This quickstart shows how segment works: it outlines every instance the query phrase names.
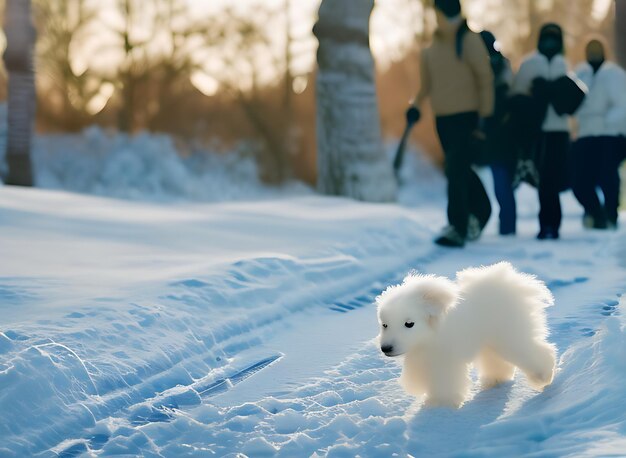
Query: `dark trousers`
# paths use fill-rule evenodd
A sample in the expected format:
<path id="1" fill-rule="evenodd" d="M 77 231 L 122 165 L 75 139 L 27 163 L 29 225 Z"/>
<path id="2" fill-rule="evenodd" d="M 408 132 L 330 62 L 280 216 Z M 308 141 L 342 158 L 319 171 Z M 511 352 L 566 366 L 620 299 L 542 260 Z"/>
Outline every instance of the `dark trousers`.
<path id="1" fill-rule="evenodd" d="M 617 223 L 618 213 L 620 186 L 619 167 L 624 157 L 622 141 L 619 137 L 601 136 L 597 137 L 585 137 L 575 142 L 573 146 L 573 153 L 575 164 L 575 171 L 573 189 L 576 197 L 584 208 L 586 213 L 590 214 L 597 221 L 607 220 L 613 223 Z M 601 190 L 604 198 L 604 206 L 600 201 L 597 192 L 598 186 Z"/>
<path id="2" fill-rule="evenodd" d="M 539 190 L 538 188 L 540 207 L 539 220 L 541 230 L 548 229 L 558 231 L 561 225 L 562 213 L 559 193 L 568 188 L 569 176 L 568 154 L 570 145 L 569 132 L 543 132 L 540 136 L 537 153 L 537 164 L 539 175 Z"/>
<path id="3" fill-rule="evenodd" d="M 494 190 L 500 209 L 499 217 L 500 221 L 499 230 L 502 235 L 514 234 L 516 231 L 516 203 L 512 185 L 513 175 L 512 165 L 504 163 L 493 163 L 491 167 L 494 183 Z"/>
<path id="4" fill-rule="evenodd" d="M 478 115 L 475 111 L 446 116 L 440 116 L 436 118 L 436 127 L 445 155 L 445 171 L 448 183 L 448 207 L 447 212 L 449 222 L 463 238 L 467 235 L 468 218 L 470 213 L 477 217 L 482 228 L 486 225 L 491 213 L 491 207 L 488 196 L 482 183 L 471 167 L 475 148 L 472 141 L 473 135 L 478 126 Z"/>

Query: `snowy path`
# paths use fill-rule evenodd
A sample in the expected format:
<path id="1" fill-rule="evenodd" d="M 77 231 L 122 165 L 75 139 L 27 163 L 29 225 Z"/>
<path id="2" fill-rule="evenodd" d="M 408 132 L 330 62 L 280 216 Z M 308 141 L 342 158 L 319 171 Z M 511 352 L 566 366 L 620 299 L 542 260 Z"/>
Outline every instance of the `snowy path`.
<path id="1" fill-rule="evenodd" d="M 459 252 L 432 247 L 432 231 L 442 223 L 439 211 L 423 206 L 418 211 L 316 198 L 233 204 L 170 206 L 122 202 L 60 193 L 0 188 L 0 258 L 12 260 L 0 266 L 0 309 L 3 317 L 0 338 L 0 456 L 77 456 L 81 455 L 218 456 L 239 452 L 252 456 L 359 456 L 503 456 L 624 455 L 626 451 L 626 386 L 626 341 L 618 297 L 626 288 L 626 232 L 608 235 L 580 231 L 574 205 L 560 243 L 535 242 L 533 208 L 525 210 L 518 239 L 501 239 L 489 234 L 479 243 Z M 510 259 L 519 269 L 539 275 L 555 293 L 557 305 L 549 310 L 549 323 L 562 358 L 556 382 L 540 395 L 529 390 L 521 376 L 512 384 L 478 394 L 459 411 L 421 408 L 420 402 L 405 395 L 397 384 L 398 362 L 383 358 L 373 339 L 378 331 L 372 299 L 389 283 L 398 281 L 411 269 L 449 275 L 466 266 L 490 263 Z"/>

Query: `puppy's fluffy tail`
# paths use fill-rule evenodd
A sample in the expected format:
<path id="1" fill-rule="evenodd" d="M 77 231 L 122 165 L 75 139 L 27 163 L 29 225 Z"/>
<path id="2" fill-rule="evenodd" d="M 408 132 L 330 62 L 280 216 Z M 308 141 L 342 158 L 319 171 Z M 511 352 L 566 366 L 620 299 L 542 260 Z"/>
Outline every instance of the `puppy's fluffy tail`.
<path id="1" fill-rule="evenodd" d="M 554 304 L 554 297 L 543 281 L 537 279 L 535 276 L 519 272 L 508 262 L 501 262 L 490 266 L 485 266 L 477 268 L 469 268 L 457 273 L 457 282 L 460 288 L 466 295 L 475 290 L 485 290 L 486 287 L 494 293 L 503 292 L 509 296 L 512 294 L 525 298 L 533 308 L 543 309 Z"/>

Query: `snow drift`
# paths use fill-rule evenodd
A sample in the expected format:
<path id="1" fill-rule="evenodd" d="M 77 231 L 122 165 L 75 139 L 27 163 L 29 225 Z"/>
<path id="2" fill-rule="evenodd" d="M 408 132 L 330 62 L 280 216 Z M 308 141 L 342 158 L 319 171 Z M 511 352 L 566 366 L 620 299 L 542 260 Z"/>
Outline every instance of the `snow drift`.
<path id="1" fill-rule="evenodd" d="M 161 201 L 178 201 L 182 200 L 207 201 L 254 200 L 264 198 L 278 198 L 285 195 L 303 195 L 312 193 L 310 188 L 300 182 L 291 182 L 279 187 L 266 186 L 260 181 L 252 147 L 243 143 L 233 151 L 222 153 L 195 148 L 186 157 L 179 154 L 171 136 L 144 132 L 134 135 L 108 132 L 94 125 L 77 134 L 49 134 L 36 136 L 34 141 L 33 162 L 36 187 L 55 189 L 126 199 Z M 0 167 L 6 167 L 3 158 L 6 140 L 6 104 L 0 104 Z"/>

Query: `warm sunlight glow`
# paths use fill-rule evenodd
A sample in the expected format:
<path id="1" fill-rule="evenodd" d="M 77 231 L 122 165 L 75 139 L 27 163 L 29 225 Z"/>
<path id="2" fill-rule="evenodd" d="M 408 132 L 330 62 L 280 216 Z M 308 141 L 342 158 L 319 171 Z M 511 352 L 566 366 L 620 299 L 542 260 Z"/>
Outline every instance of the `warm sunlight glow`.
<path id="1" fill-rule="evenodd" d="M 605 19 L 609 12 L 613 2 L 613 0 L 595 0 L 593 7 L 592 15 L 595 20 L 599 22 Z"/>
<path id="2" fill-rule="evenodd" d="M 94 115 L 98 113 L 103 110 L 106 105 L 113 94 L 115 88 L 113 84 L 108 82 L 106 82 L 101 85 L 99 92 L 87 103 L 86 109 L 89 114 Z"/>
<path id="3" fill-rule="evenodd" d="M 294 79 L 293 84 L 293 89 L 296 94 L 300 94 L 304 92 L 308 86 L 308 77 L 304 76 L 299 76 Z"/>
<path id="4" fill-rule="evenodd" d="M 195 71 L 191 76 L 191 80 L 192 84 L 206 96 L 213 96 L 218 92 L 219 88 L 219 82 L 210 76 L 205 73 L 201 71 Z"/>

